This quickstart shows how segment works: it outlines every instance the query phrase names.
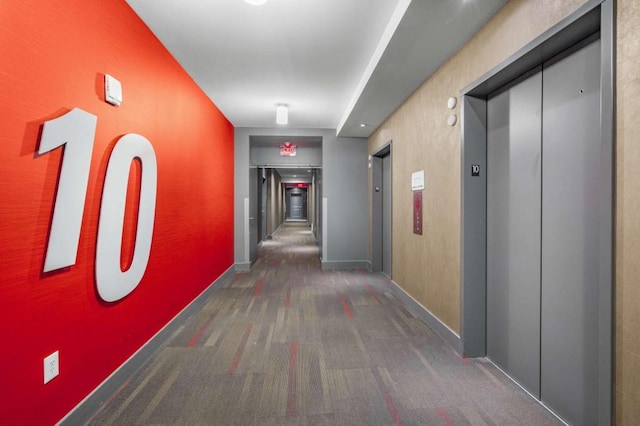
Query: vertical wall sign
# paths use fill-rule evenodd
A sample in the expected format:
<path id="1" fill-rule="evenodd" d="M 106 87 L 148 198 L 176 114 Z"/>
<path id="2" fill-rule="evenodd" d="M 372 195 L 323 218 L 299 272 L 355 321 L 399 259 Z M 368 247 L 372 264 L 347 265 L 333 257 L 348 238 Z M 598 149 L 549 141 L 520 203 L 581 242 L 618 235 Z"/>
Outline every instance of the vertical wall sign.
<path id="1" fill-rule="evenodd" d="M 412 174 L 412 191 L 421 190 L 425 189 L 425 179 L 424 170 L 420 170 L 422 171 L 414 172 Z"/>
<path id="2" fill-rule="evenodd" d="M 423 220 L 422 215 L 423 206 L 422 199 L 422 190 L 413 191 L 413 233 L 418 235 L 422 235 Z"/>
<path id="3" fill-rule="evenodd" d="M 127 134 L 119 139 L 111 154 L 107 168 L 99 220 L 96 259 L 96 277 L 98 292 L 103 301 L 113 302 L 123 298 L 134 290 L 141 280 L 148 262 L 155 216 L 157 181 L 157 161 L 151 143 L 141 135 Z M 97 122 L 97 117 L 80 109 L 76 108 L 62 116 L 44 123 L 38 154 L 43 154 L 65 145 L 57 193 L 53 210 L 53 217 L 43 271 L 47 272 L 74 265 L 76 260 Z M 138 158 L 142 165 L 142 171 L 137 229 L 133 260 L 129 270 L 122 272 L 120 266 L 121 248 L 128 179 L 131 162 Z"/>

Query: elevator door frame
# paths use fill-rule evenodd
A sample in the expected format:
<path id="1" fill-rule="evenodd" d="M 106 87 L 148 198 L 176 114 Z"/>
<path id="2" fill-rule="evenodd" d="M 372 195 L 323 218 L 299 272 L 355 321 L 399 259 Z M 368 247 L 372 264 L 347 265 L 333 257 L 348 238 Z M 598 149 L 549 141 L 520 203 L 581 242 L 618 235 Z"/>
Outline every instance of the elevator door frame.
<path id="1" fill-rule="evenodd" d="M 486 355 L 486 235 L 487 231 L 486 130 L 487 95 L 591 35 L 600 31 L 601 49 L 601 154 L 600 172 L 603 177 L 600 201 L 600 235 L 603 242 L 600 246 L 599 308 L 598 315 L 599 364 L 598 379 L 598 423 L 604 425 L 611 424 L 613 419 L 613 291 L 615 279 L 614 262 L 614 158 L 615 136 L 614 132 L 615 54 L 615 0 L 591 0 L 490 71 L 462 91 L 461 128 L 462 135 L 461 148 L 461 203 L 462 213 L 461 246 L 461 326 L 460 350 L 465 357 L 481 357 Z M 472 176 L 472 170 L 480 168 L 480 176 Z"/>

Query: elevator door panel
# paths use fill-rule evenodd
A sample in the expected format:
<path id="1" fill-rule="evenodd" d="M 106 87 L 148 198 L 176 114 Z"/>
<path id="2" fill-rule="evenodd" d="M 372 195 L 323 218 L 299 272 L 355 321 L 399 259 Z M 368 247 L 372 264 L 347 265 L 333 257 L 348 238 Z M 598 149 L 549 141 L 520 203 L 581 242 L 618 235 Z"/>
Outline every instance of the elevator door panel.
<path id="1" fill-rule="evenodd" d="M 530 392 L 539 397 L 540 353 L 540 245 L 541 223 L 541 134 L 542 74 L 539 69 L 534 74 L 490 99 L 487 104 L 487 333 L 487 356 Z"/>
<path id="2" fill-rule="evenodd" d="M 543 161 L 544 165 L 543 182 L 542 281 L 542 340 L 541 355 L 542 361 L 541 390 L 542 400 L 570 423 L 584 425 L 597 423 L 598 395 L 597 391 L 598 351 L 597 331 L 598 327 L 599 238 L 600 140 L 600 42 L 596 41 L 560 60 L 553 60 L 544 66 L 543 106 Z"/>

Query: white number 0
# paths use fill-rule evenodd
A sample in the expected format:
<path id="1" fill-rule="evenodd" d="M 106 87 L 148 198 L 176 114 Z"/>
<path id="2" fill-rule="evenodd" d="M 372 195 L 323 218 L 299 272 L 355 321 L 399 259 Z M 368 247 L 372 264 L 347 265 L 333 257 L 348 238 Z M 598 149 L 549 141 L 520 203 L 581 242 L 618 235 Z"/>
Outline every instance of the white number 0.
<path id="1" fill-rule="evenodd" d="M 157 163 L 152 144 L 141 135 L 127 134 L 120 138 L 112 151 L 107 168 L 104 186 L 99 220 L 96 257 L 96 278 L 98 293 L 103 300 L 110 302 L 120 300 L 132 292 L 140 282 L 148 264 L 155 216 L 157 180 Z M 38 154 L 43 154 L 64 145 L 64 153 L 44 267 L 44 273 L 73 265 L 76 261 L 78 247 L 97 121 L 98 117 L 76 108 L 62 116 L 44 123 Z M 121 271 L 120 262 L 127 187 L 130 165 L 136 158 L 140 160 L 142 167 L 138 221 L 133 260 L 128 271 Z"/>

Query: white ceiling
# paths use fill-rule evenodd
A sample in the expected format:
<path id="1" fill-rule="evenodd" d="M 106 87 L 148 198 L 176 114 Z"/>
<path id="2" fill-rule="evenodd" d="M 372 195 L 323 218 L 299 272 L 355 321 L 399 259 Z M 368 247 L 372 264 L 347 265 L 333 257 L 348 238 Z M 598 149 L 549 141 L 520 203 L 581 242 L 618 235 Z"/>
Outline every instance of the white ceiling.
<path id="1" fill-rule="evenodd" d="M 492 16 L 507 0 L 269 0 L 264 6 L 252 6 L 241 0 L 126 0 L 129 4 L 220 109 L 235 127 L 275 128 L 275 106 L 281 103 L 289 105 L 289 128 L 337 128 L 340 136 L 367 136 L 380 124 L 434 71 Z M 364 129 L 358 125 L 362 122 L 369 124 Z"/>

